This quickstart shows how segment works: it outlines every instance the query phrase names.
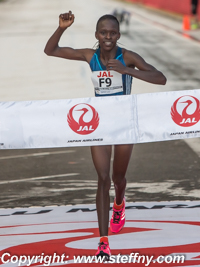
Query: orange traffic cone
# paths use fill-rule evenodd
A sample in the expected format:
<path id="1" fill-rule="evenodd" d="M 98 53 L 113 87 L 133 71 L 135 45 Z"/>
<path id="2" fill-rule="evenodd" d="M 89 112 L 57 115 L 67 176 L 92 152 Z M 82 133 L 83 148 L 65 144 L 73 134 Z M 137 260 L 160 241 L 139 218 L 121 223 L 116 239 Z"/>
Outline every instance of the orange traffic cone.
<path id="1" fill-rule="evenodd" d="M 184 15 L 183 20 L 183 30 L 190 30 L 190 16 L 186 15 Z"/>

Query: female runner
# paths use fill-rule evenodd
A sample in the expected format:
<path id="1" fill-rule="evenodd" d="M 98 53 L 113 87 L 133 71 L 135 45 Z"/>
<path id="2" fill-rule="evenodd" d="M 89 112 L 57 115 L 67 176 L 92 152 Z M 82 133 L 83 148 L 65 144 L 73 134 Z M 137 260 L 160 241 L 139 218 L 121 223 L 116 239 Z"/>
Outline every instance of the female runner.
<path id="1" fill-rule="evenodd" d="M 95 96 L 125 95 L 131 92 L 132 77 L 151 83 L 158 84 L 166 84 L 166 77 L 159 71 L 151 65 L 145 62 L 144 59 L 134 52 L 118 47 L 117 42 L 120 37 L 119 24 L 118 20 L 113 15 L 104 15 L 97 21 L 95 36 L 99 43 L 99 48 L 95 50 L 93 49 L 75 49 L 68 47 L 59 47 L 58 43 L 62 35 L 67 28 L 71 26 L 75 18 L 71 11 L 70 12 L 59 15 L 59 25 L 57 29 L 48 41 L 44 50 L 47 55 L 73 60 L 77 60 L 86 61 L 90 66 L 92 72 L 104 70 L 105 71 L 114 70 L 120 78 L 122 86 L 121 90 L 115 87 L 105 91 L 105 88 L 95 87 Z M 109 246 L 108 237 L 109 212 L 110 206 L 109 190 L 111 185 L 110 173 L 111 153 L 111 145 L 103 146 L 91 146 L 92 157 L 98 176 L 98 186 L 96 198 L 96 202 L 99 226 L 100 240 L 96 256 L 103 256 L 108 257 L 111 255 Z M 115 233 L 119 232 L 125 224 L 125 196 L 126 180 L 125 176 L 133 146 L 132 144 L 124 145 L 115 145 L 114 150 L 113 171 L 112 178 L 114 185 L 116 195 L 113 207 L 113 212 L 110 224 L 110 230 Z"/>

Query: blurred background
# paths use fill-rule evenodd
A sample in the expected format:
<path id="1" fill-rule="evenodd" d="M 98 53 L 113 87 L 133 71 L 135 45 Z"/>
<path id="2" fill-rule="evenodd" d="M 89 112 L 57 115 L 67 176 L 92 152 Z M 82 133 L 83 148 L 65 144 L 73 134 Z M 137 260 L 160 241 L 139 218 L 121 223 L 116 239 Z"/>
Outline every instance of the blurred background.
<path id="1" fill-rule="evenodd" d="M 93 97 L 94 91 L 90 77 L 91 73 L 87 63 L 48 57 L 43 52 L 46 42 L 58 26 L 58 20 L 59 14 L 71 10 L 75 15 L 75 22 L 63 35 L 60 41 L 60 46 L 69 46 L 75 48 L 94 48 L 96 41 L 94 36 L 97 19 L 104 14 L 115 14 L 120 21 L 121 31 L 120 46 L 138 53 L 148 62 L 164 73 L 168 80 L 165 86 L 149 84 L 133 78 L 132 93 L 136 94 L 152 92 L 200 89 L 200 30 L 199 26 L 200 10 L 198 2 L 196 8 L 194 1 L 186 0 L 142 0 L 129 1 L 101 0 L 97 1 L 89 0 L 39 0 L 0 0 L 0 101 L 15 101 Z M 0 208 L 36 206 L 62 205 L 86 203 L 95 203 L 97 176 L 91 159 L 89 147 L 76 148 L 16 150 L 0 150 Z M 141 201 L 200 200 L 200 139 L 192 139 L 135 145 L 127 174 L 127 189 L 126 194 L 128 202 Z M 113 200 L 114 192 L 112 187 L 111 192 L 111 201 Z"/>

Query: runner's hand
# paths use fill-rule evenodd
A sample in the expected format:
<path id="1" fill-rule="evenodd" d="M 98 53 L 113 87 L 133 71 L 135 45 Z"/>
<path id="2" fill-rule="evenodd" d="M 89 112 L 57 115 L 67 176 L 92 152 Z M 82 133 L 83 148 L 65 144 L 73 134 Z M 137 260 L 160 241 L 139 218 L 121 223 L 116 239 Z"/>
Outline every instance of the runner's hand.
<path id="1" fill-rule="evenodd" d="M 107 70 L 107 71 L 111 71 L 112 70 L 118 72 L 122 74 L 125 74 L 125 71 L 126 67 L 118 60 L 114 59 L 110 59 L 107 64 L 106 66 Z"/>
<path id="2" fill-rule="evenodd" d="M 74 13 L 73 15 L 71 11 L 68 12 L 70 13 L 66 13 L 60 14 L 59 19 L 59 27 L 63 29 L 65 29 L 71 26 L 74 21 L 75 18 Z"/>

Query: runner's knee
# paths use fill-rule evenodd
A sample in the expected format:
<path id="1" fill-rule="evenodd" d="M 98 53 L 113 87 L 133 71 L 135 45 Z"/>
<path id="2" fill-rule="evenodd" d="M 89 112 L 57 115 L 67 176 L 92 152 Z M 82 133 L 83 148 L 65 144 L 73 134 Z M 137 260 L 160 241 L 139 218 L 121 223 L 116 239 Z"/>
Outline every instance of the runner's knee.
<path id="1" fill-rule="evenodd" d="M 108 174 L 102 174 L 98 176 L 98 187 L 103 186 L 104 189 L 109 190 L 111 186 L 111 180 Z"/>

